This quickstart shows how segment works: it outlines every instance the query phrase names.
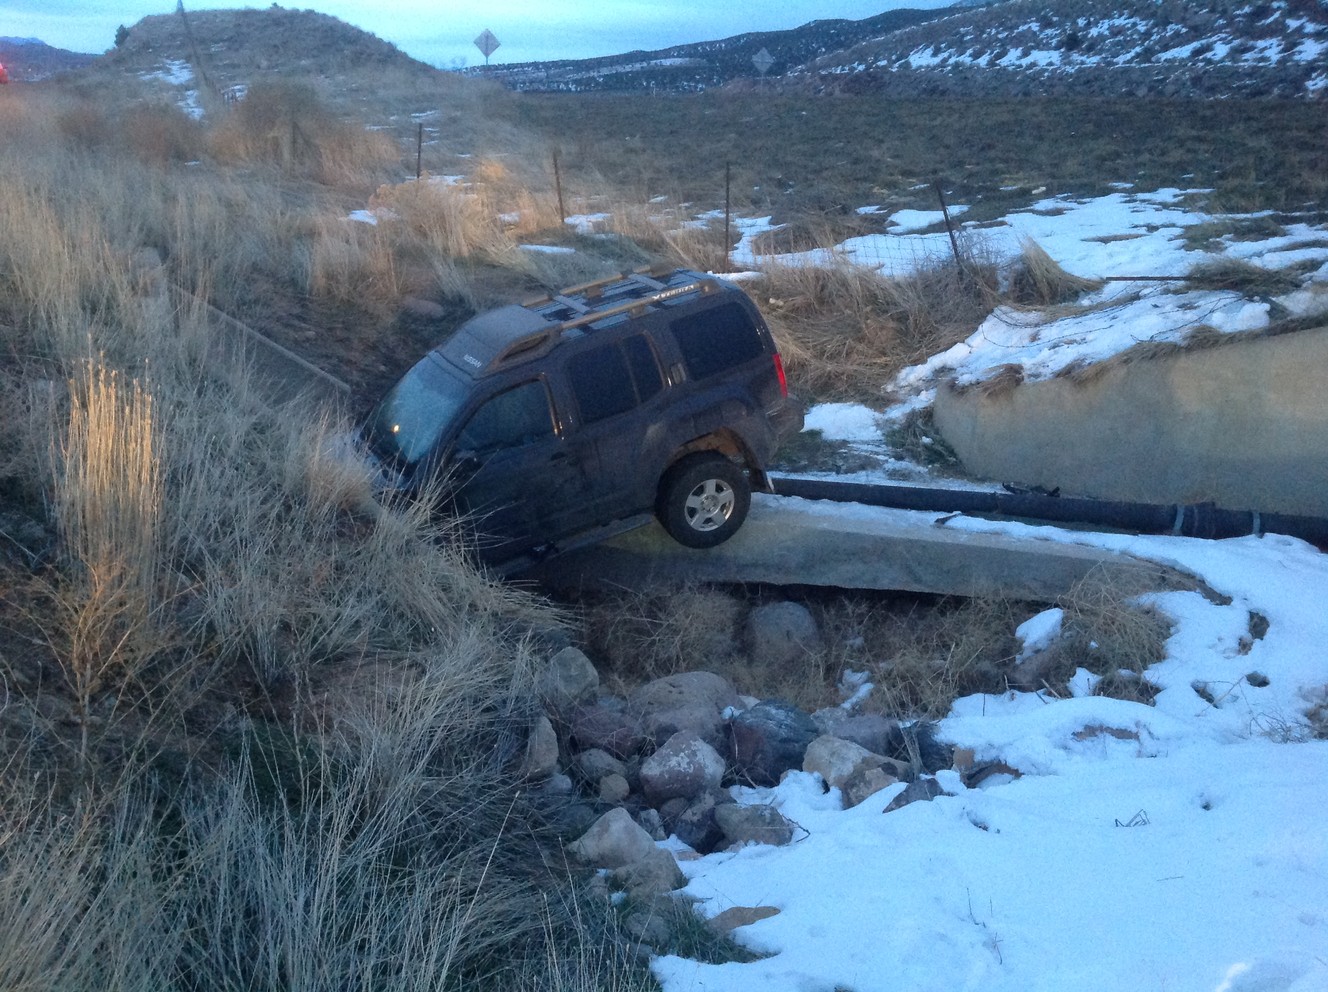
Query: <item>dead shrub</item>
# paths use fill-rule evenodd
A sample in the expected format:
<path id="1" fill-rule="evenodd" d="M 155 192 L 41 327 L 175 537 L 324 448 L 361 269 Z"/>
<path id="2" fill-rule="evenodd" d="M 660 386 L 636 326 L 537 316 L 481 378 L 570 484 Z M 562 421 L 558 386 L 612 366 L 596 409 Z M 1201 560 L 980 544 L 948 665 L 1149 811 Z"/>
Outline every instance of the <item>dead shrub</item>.
<path id="1" fill-rule="evenodd" d="M 311 295 L 345 303 L 366 304 L 395 302 L 401 295 L 401 275 L 392 238 L 377 226 L 338 218 L 325 217 L 314 220 L 307 287 Z"/>
<path id="2" fill-rule="evenodd" d="M 430 250 L 449 258 L 485 257 L 490 259 L 499 258 L 515 248 L 500 219 L 479 195 L 461 185 L 425 174 L 419 179 L 402 183 L 381 185 L 369 200 L 369 207 L 380 215 L 380 224 L 391 226 L 398 221 Z"/>
<path id="3" fill-rule="evenodd" d="M 893 422 L 885 429 L 885 438 L 890 447 L 901 456 L 931 468 L 955 470 L 961 468 L 961 463 L 956 453 L 940 434 L 935 425 L 933 407 L 926 407 L 911 411 L 899 420 Z"/>
<path id="4" fill-rule="evenodd" d="M 687 584 L 662 584 L 640 590 L 594 596 L 583 605 L 581 622 L 588 650 L 601 666 L 606 675 L 623 686 L 631 686 L 670 674 L 695 669 L 718 671 L 728 664 L 737 649 L 736 628 L 743 609 L 741 601 L 727 593 L 703 586 Z"/>
<path id="5" fill-rule="evenodd" d="M 62 447 L 55 489 L 55 512 L 69 561 L 69 582 L 56 594 L 61 620 L 61 655 L 83 730 L 80 754 L 86 757 L 91 703 L 101 691 L 136 675 L 159 644 L 157 633 L 158 582 L 163 568 L 161 525 L 163 486 L 159 434 L 152 395 L 138 382 L 128 382 L 102 365 L 89 365 L 71 386 L 69 420 Z"/>
<path id="6" fill-rule="evenodd" d="M 235 164 L 264 165 L 288 174 L 331 184 L 364 184 L 397 164 L 399 153 L 391 139 L 368 131 L 354 122 L 341 120 L 325 105 L 311 85 L 289 82 L 262 82 L 251 86 L 244 97 L 208 136 L 212 153 L 221 161 Z"/>
<path id="7" fill-rule="evenodd" d="M 922 597 L 874 598 L 838 602 L 822 613 L 828 648 L 835 653 L 828 667 L 833 673 L 847 669 L 866 671 L 874 688 L 864 709 L 897 718 L 939 718 L 948 712 L 955 699 L 971 694 L 1001 692 L 1005 687 L 1005 674 L 1018 646 L 1012 632 L 1029 610 L 1025 605 L 1001 599 L 943 599 L 932 601 Z"/>
<path id="8" fill-rule="evenodd" d="M 105 110 L 89 102 L 82 102 L 58 112 L 57 126 L 64 137 L 81 150 L 94 150 L 104 148 L 111 144 L 115 134 L 115 125 Z"/>
<path id="9" fill-rule="evenodd" d="M 1053 306 L 1071 302 L 1084 294 L 1102 288 L 1103 282 L 1073 275 L 1067 272 L 1039 245 L 1031 239 L 1025 239 L 1021 246 L 1021 253 L 1011 272 L 1008 294 L 1013 303 L 1034 306 Z"/>
<path id="10" fill-rule="evenodd" d="M 1147 599 L 1147 594 L 1168 587 L 1169 583 L 1147 569 L 1140 568 L 1137 573 L 1104 573 L 1096 570 L 1075 584 L 1057 603 L 1064 611 L 1061 633 L 1055 643 L 1036 659 L 1030 659 L 1020 678 L 1036 682 L 1028 688 L 1052 687 L 1057 693 L 1068 692 L 1065 685 L 1080 667 L 1100 677 L 1094 693 L 1149 703 L 1159 690 L 1145 678 L 1146 669 L 1165 658 L 1166 644 L 1172 629 L 1172 621 Z"/>
<path id="11" fill-rule="evenodd" d="M 204 138 L 201 126 L 178 108 L 162 104 L 131 107 L 126 110 L 121 127 L 121 136 L 126 148 L 147 163 L 160 166 L 198 159 L 202 151 Z"/>
<path id="12" fill-rule="evenodd" d="M 780 264 L 766 259 L 755 292 L 783 342 L 790 342 L 787 356 L 790 375 L 798 387 L 822 398 L 879 401 L 881 385 L 902 369 L 966 339 L 989 313 L 995 301 L 995 267 L 969 256 L 961 264 L 951 260 L 933 261 L 902 277 L 889 277 L 849 262 L 819 265 Z"/>
<path id="13" fill-rule="evenodd" d="M 1239 259 L 1225 257 L 1215 261 L 1202 263 L 1191 268 L 1186 275 L 1187 287 L 1191 289 L 1202 289 L 1234 292 L 1246 297 L 1257 298 L 1286 294 L 1300 288 L 1300 279 L 1293 273 L 1270 269 Z"/>

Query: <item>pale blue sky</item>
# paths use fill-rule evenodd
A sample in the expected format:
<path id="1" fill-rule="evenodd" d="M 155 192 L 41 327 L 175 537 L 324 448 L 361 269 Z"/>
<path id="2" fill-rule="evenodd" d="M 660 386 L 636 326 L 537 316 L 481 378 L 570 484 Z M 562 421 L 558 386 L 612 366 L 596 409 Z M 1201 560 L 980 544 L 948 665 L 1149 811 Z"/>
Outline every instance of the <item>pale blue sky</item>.
<path id="1" fill-rule="evenodd" d="M 836 18 L 861 19 L 895 7 L 935 8 L 949 5 L 954 0 L 779 0 L 775 2 L 727 3 L 714 0 L 487 0 L 391 0 L 375 2 L 356 0 L 321 0 L 311 5 L 295 0 L 282 6 L 326 13 L 392 42 L 411 56 L 444 68 L 484 62 L 472 41 L 487 27 L 502 43 L 491 59 L 495 63 L 590 57 L 716 39 L 747 32 L 791 28 L 815 19 Z M 37 38 L 53 46 L 81 52 L 100 53 L 112 47 L 117 25 L 131 26 L 144 16 L 174 12 L 176 0 L 0 0 L 0 37 Z M 268 4 L 219 0 L 186 1 L 185 10 L 264 7 Z"/>

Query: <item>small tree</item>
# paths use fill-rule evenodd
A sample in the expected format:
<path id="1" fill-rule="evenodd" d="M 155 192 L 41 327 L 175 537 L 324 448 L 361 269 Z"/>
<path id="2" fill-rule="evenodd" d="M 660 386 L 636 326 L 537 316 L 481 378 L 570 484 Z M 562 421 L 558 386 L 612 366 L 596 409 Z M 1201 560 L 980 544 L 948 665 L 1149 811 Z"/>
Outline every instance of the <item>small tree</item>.
<path id="1" fill-rule="evenodd" d="M 114 46 L 118 48 L 122 47 L 125 42 L 129 38 L 130 31 L 125 25 L 121 24 L 117 29 L 114 38 Z"/>

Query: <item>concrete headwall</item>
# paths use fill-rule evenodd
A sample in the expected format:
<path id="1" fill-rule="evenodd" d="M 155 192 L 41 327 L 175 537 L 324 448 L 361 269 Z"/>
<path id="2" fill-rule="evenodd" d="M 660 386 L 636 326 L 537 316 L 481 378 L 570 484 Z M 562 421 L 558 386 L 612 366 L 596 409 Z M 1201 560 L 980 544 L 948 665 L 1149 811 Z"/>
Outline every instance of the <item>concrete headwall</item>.
<path id="1" fill-rule="evenodd" d="M 934 404 L 936 427 L 969 471 L 992 480 L 1061 489 L 1077 495 L 1156 503 L 1213 502 L 1230 509 L 1328 516 L 1328 327 L 1269 337 L 1254 337 L 1115 366 L 1083 384 L 1067 378 L 1024 384 L 994 396 L 942 387 Z"/>

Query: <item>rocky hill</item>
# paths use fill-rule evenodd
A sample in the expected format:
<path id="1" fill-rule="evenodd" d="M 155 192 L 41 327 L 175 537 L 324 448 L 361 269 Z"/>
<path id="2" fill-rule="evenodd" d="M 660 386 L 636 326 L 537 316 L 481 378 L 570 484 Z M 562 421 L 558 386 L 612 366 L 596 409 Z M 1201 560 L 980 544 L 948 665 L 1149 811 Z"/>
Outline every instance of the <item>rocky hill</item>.
<path id="1" fill-rule="evenodd" d="M 4 65 L 12 82 L 36 82 L 64 71 L 83 67 L 92 62 L 96 56 L 55 48 L 37 39 L 0 37 L 0 64 Z"/>
<path id="2" fill-rule="evenodd" d="M 1063 93 L 1089 96 L 1318 97 L 1328 85 L 1328 8 L 1317 0 L 1003 0 L 982 6 L 964 4 L 936 11 L 898 10 L 860 21 L 818 21 L 790 31 L 755 34 L 610 58 L 500 66 L 487 71 L 514 88 L 534 90 L 693 90 L 722 85 L 751 86 L 761 77 L 752 59 L 763 47 L 772 56 L 767 85 L 837 92 L 886 92 L 898 96 L 1010 96 Z"/>
<path id="3" fill-rule="evenodd" d="M 179 62 L 187 62 L 194 78 L 204 86 L 219 90 L 273 78 L 312 77 L 334 80 L 388 73 L 436 77 L 442 72 L 412 58 L 389 43 L 336 18 L 310 10 L 293 10 L 274 5 L 261 9 L 191 11 L 183 17 L 177 12 L 146 17 L 130 27 L 122 43 L 100 60 L 98 67 L 144 75 L 161 72 L 163 67 Z"/>

